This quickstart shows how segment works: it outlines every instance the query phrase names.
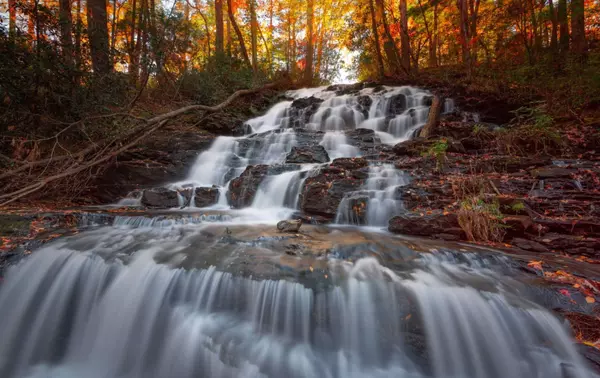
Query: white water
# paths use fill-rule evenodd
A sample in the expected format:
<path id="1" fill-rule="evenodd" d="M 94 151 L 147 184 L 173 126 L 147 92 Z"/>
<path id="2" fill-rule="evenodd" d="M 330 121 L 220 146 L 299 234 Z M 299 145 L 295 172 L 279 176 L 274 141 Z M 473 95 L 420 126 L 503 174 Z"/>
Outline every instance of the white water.
<path id="1" fill-rule="evenodd" d="M 397 192 L 398 188 L 405 185 L 409 182 L 407 175 L 393 167 L 390 163 L 380 165 L 371 165 L 369 168 L 369 176 L 364 186 L 359 191 L 347 193 L 345 197 L 340 203 L 336 218 L 336 223 L 345 224 L 364 224 L 370 226 L 386 226 L 390 218 L 401 213 L 404 209 L 402 201 Z M 362 209 L 355 209 L 356 198 L 367 198 L 366 208 Z M 366 213 L 364 217 L 357 216 L 357 213 L 363 211 Z"/>
<path id="2" fill-rule="evenodd" d="M 363 155 L 363 151 L 346 133 L 361 128 L 374 130 L 379 143 L 391 145 L 413 137 L 416 131 L 425 124 L 429 109 L 425 104 L 431 96 L 429 92 L 413 87 L 385 87 L 376 94 L 373 88 L 366 88 L 354 94 L 337 95 L 325 87 L 288 91 L 287 96 L 295 100 L 313 97 L 324 100 L 316 105 L 314 113 L 307 119 L 310 107 L 302 109 L 292 106 L 294 101 L 283 101 L 276 104 L 265 115 L 246 121 L 250 134 L 242 137 L 218 137 L 208 150 L 200 154 L 187 179 L 170 186 L 176 189 L 187 187 L 209 187 L 215 185 L 220 188 L 219 200 L 213 209 L 228 209 L 227 194 L 229 182 L 243 173 L 249 165 L 260 164 L 272 165 L 285 163 L 286 156 L 294 146 L 308 146 L 319 144 L 326 149 L 331 160 L 343 157 L 357 157 Z M 285 213 L 290 214 L 299 207 L 299 198 L 307 171 L 311 169 L 311 164 L 295 168 L 289 167 L 286 172 L 275 176 L 267 176 L 260 186 L 248 212 L 261 212 L 261 218 L 265 220 L 264 213 L 269 213 L 268 220 Z M 378 180 L 383 186 L 376 190 L 367 184 L 364 189 L 369 191 L 369 210 L 367 224 L 380 226 L 386 224 L 385 217 L 392 216 L 402 209 L 401 203 L 392 198 L 392 192 L 399 183 L 389 180 Z M 384 175 L 398 177 L 403 175 L 388 165 Z M 445 104 L 445 112 L 453 111 L 455 105 L 449 99 Z M 308 139 L 300 130 L 313 130 Z M 357 223 L 342 217 L 338 220 L 344 223 Z M 313 131 L 324 131 L 321 137 Z"/>
<path id="3" fill-rule="evenodd" d="M 304 377 L 519 378 L 587 378 L 593 376 L 577 354 L 563 325 L 548 311 L 523 298 L 520 283 L 504 279 L 486 267 L 455 265 L 432 255 L 422 267 L 417 264 L 401 275 L 370 257 L 352 263 L 333 259 L 328 264 L 329 282 L 319 290 L 290 280 L 258 280 L 210 268 L 195 270 L 172 269 L 153 260 L 162 254 L 178 255 L 197 237 L 202 237 L 202 227 L 188 225 L 146 230 L 116 227 L 85 233 L 45 248 L 10 270 L 0 289 L 0 375 L 4 378 L 85 378 Z M 127 265 L 114 256 L 135 254 Z M 236 252 L 220 257 L 227 266 Z M 198 251 L 188 256 L 201 256 L 208 251 Z"/>

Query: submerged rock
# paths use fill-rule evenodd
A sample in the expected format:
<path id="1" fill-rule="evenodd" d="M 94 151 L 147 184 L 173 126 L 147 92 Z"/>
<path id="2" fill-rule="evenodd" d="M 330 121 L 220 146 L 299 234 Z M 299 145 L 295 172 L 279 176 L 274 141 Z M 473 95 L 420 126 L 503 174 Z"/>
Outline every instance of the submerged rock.
<path id="1" fill-rule="evenodd" d="M 290 153 L 286 156 L 286 163 L 295 163 L 299 164 L 306 163 L 325 163 L 329 161 L 329 156 L 327 152 L 323 146 L 319 145 L 315 145 L 308 147 L 292 147 Z"/>

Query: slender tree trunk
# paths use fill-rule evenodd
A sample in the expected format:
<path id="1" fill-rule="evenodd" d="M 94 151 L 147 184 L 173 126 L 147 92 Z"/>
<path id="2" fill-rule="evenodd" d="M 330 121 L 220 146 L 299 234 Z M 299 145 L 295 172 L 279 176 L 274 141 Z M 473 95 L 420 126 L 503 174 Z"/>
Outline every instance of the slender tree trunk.
<path id="1" fill-rule="evenodd" d="M 556 10 L 553 0 L 549 0 L 549 8 L 550 18 L 552 26 L 550 46 L 550 50 L 553 58 L 557 55 L 559 51 L 558 46 L 558 19 Z"/>
<path id="2" fill-rule="evenodd" d="M 288 8 L 287 17 L 287 34 L 286 55 L 286 71 L 289 76 L 290 76 L 292 67 L 291 66 L 291 46 L 292 42 L 291 31 L 291 13 L 289 9 Z"/>
<path id="3" fill-rule="evenodd" d="M 232 55 L 232 47 L 233 43 L 232 36 L 231 27 L 231 23 L 228 16 L 227 16 L 226 21 L 227 43 L 226 50 L 227 48 L 227 54 L 230 58 Z"/>
<path id="4" fill-rule="evenodd" d="M 380 18 L 384 28 L 384 49 L 388 63 L 389 67 L 393 74 L 398 75 L 401 73 L 401 69 L 398 57 L 399 53 L 398 52 L 394 41 L 391 34 L 388 24 L 383 0 L 376 0 L 376 4 Z"/>
<path id="5" fill-rule="evenodd" d="M 115 63 L 115 56 L 114 51 L 115 53 L 116 35 L 116 25 L 118 21 L 117 10 L 117 0 L 113 0 L 112 9 L 111 27 L 110 40 L 110 47 L 111 65 L 115 66 L 114 65 Z"/>
<path id="6" fill-rule="evenodd" d="M 269 61 L 269 71 L 271 75 L 273 74 L 274 52 L 274 28 L 273 24 L 274 12 L 274 7 L 273 0 L 269 0 L 269 44 L 270 48 Z"/>
<path id="7" fill-rule="evenodd" d="M 410 60 L 411 51 L 410 42 L 410 38 L 408 32 L 408 25 L 407 4 L 407 0 L 400 0 L 399 4 L 400 18 L 401 47 L 401 56 L 402 64 L 404 71 L 410 73 L 411 69 Z"/>
<path id="8" fill-rule="evenodd" d="M 309 86 L 312 85 L 313 79 L 313 67 L 314 45 L 313 41 L 314 13 L 314 0 L 307 0 L 307 26 L 306 35 L 307 41 L 306 62 L 304 82 Z"/>
<path id="9" fill-rule="evenodd" d="M 81 13 L 81 0 L 76 0 L 76 11 L 75 34 L 75 43 L 74 47 L 75 63 L 75 69 L 77 73 L 76 75 L 77 77 L 76 81 L 79 81 L 78 77 L 80 76 L 82 60 L 81 45 L 82 26 Z"/>
<path id="10" fill-rule="evenodd" d="M 196 9 L 203 20 L 205 28 L 206 38 L 207 38 L 206 47 L 206 53 L 208 58 L 210 59 L 211 55 L 211 45 L 210 41 L 211 39 L 211 35 L 208 21 L 206 16 L 198 4 L 196 2 L 197 6 L 197 7 L 194 8 Z"/>
<path id="11" fill-rule="evenodd" d="M 586 60 L 587 50 L 587 46 L 585 32 L 585 9 L 584 0 L 571 0 L 571 21 L 572 43 L 572 52 L 578 61 L 582 62 Z"/>
<path id="12" fill-rule="evenodd" d="M 31 10 L 28 16 L 28 34 L 32 42 L 35 41 L 36 35 L 35 27 L 37 11 L 37 0 L 31 0 L 30 2 Z"/>
<path id="13" fill-rule="evenodd" d="M 16 0 L 8 0 L 9 22 L 9 40 L 14 41 L 16 34 L 17 29 L 16 20 L 17 9 L 16 8 Z"/>
<path id="14" fill-rule="evenodd" d="M 95 75 L 100 76 L 110 73 L 111 69 L 109 54 L 109 47 L 107 23 L 107 5 L 106 0 L 87 0 L 88 37 L 89 37 L 93 71 Z"/>
<path id="15" fill-rule="evenodd" d="M 216 34 L 215 44 L 216 54 L 217 58 L 221 57 L 224 52 L 224 37 L 223 4 L 223 0 L 215 0 L 215 12 Z"/>
<path id="16" fill-rule="evenodd" d="M 372 31 L 374 38 L 375 49 L 376 57 L 377 69 L 379 78 L 383 78 L 385 74 L 383 60 L 381 51 L 380 47 L 380 43 L 378 29 L 378 25 L 375 11 L 374 7 L 373 0 L 369 0 L 369 4 L 371 16 Z"/>
<path id="17" fill-rule="evenodd" d="M 130 26 L 131 30 L 129 44 L 128 48 L 129 60 L 129 70 L 130 81 L 134 86 L 137 82 L 139 70 L 139 60 L 136 37 L 137 19 L 137 0 L 132 0 L 131 19 Z M 138 37 L 139 40 L 139 34 Z"/>
<path id="18" fill-rule="evenodd" d="M 464 65 L 467 72 L 467 77 L 470 79 L 472 76 L 471 53 L 470 48 L 469 26 L 468 15 L 468 7 L 467 0 L 458 0 L 459 5 L 460 17 L 460 28 L 461 36 L 460 40 L 462 48 L 462 60 Z"/>
<path id="19" fill-rule="evenodd" d="M 72 21 L 71 0 L 59 0 L 59 12 L 60 34 L 60 39 L 62 48 L 63 56 L 70 68 L 72 67 L 73 61 L 73 53 L 72 30 Z"/>
<path id="20" fill-rule="evenodd" d="M 253 67 L 252 66 L 246 47 L 241 31 L 238 26 L 233 12 L 232 4 L 232 0 L 227 0 L 229 18 L 238 38 L 238 41 L 240 45 L 240 49 L 245 62 L 249 67 Z"/>
<path id="21" fill-rule="evenodd" d="M 258 41 L 257 39 L 258 35 L 257 28 L 257 24 L 256 5 L 255 0 L 249 0 L 250 20 L 251 26 L 250 24 L 251 34 L 251 48 L 252 64 L 252 68 L 255 74 L 258 72 L 257 51 L 257 45 Z"/>
<path id="22" fill-rule="evenodd" d="M 558 0 L 558 10 L 557 14 L 560 33 L 559 45 L 560 55 L 563 58 L 565 58 L 568 52 L 569 48 L 569 28 L 568 21 L 567 0 Z"/>
<path id="23" fill-rule="evenodd" d="M 438 25 L 439 21 L 438 8 L 438 4 L 434 4 L 433 13 L 434 18 L 433 23 L 432 40 L 429 47 L 429 67 L 437 67 L 438 63 L 437 61 L 438 35 Z"/>

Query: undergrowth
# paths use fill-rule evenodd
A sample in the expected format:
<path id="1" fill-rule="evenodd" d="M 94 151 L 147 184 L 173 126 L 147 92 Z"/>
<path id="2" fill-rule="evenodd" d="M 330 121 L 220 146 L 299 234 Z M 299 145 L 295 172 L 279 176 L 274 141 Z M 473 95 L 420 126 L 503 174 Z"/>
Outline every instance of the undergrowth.
<path id="1" fill-rule="evenodd" d="M 505 235 L 505 226 L 503 223 L 503 218 L 498 201 L 494 200 L 490 202 L 487 202 L 479 196 L 474 196 L 463 199 L 460 203 L 460 207 L 457 214 L 459 224 L 470 241 L 494 242 L 498 242 L 502 241 Z"/>

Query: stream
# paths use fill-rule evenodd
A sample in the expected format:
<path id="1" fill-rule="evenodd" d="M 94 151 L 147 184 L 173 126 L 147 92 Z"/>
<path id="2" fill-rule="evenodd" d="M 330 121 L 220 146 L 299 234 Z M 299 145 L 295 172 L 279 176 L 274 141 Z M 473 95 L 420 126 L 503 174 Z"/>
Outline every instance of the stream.
<path id="1" fill-rule="evenodd" d="M 291 91 L 264 115 L 247 121 L 244 136 L 218 136 L 209 149 L 200 153 L 186 180 L 166 184 L 163 193 L 177 193 L 171 210 L 114 216 L 108 220 L 92 213 L 80 226 L 80 232 L 51 242 L 7 269 L 0 286 L 0 378 L 76 378 L 299 377 L 516 378 L 598 378 L 578 351 L 566 322 L 550 311 L 560 299 L 557 293 L 524 273 L 515 259 L 492 249 L 467 244 L 435 241 L 392 235 L 385 230 L 389 219 L 405 210 L 397 189 L 410 182 L 410 176 L 374 154 L 410 137 L 426 122 L 432 95 L 428 91 L 409 87 L 382 87 L 347 93 L 319 88 Z M 336 203 L 328 225 L 304 224 L 298 233 L 277 232 L 276 222 L 300 217 L 309 200 L 319 205 L 319 198 L 309 198 L 308 182 L 330 169 L 334 159 L 367 158 L 368 165 L 346 180 Z M 120 203 L 139 206 L 145 199 L 134 193 Z M 447 99 L 444 112 L 452 112 L 455 104 Z"/>

